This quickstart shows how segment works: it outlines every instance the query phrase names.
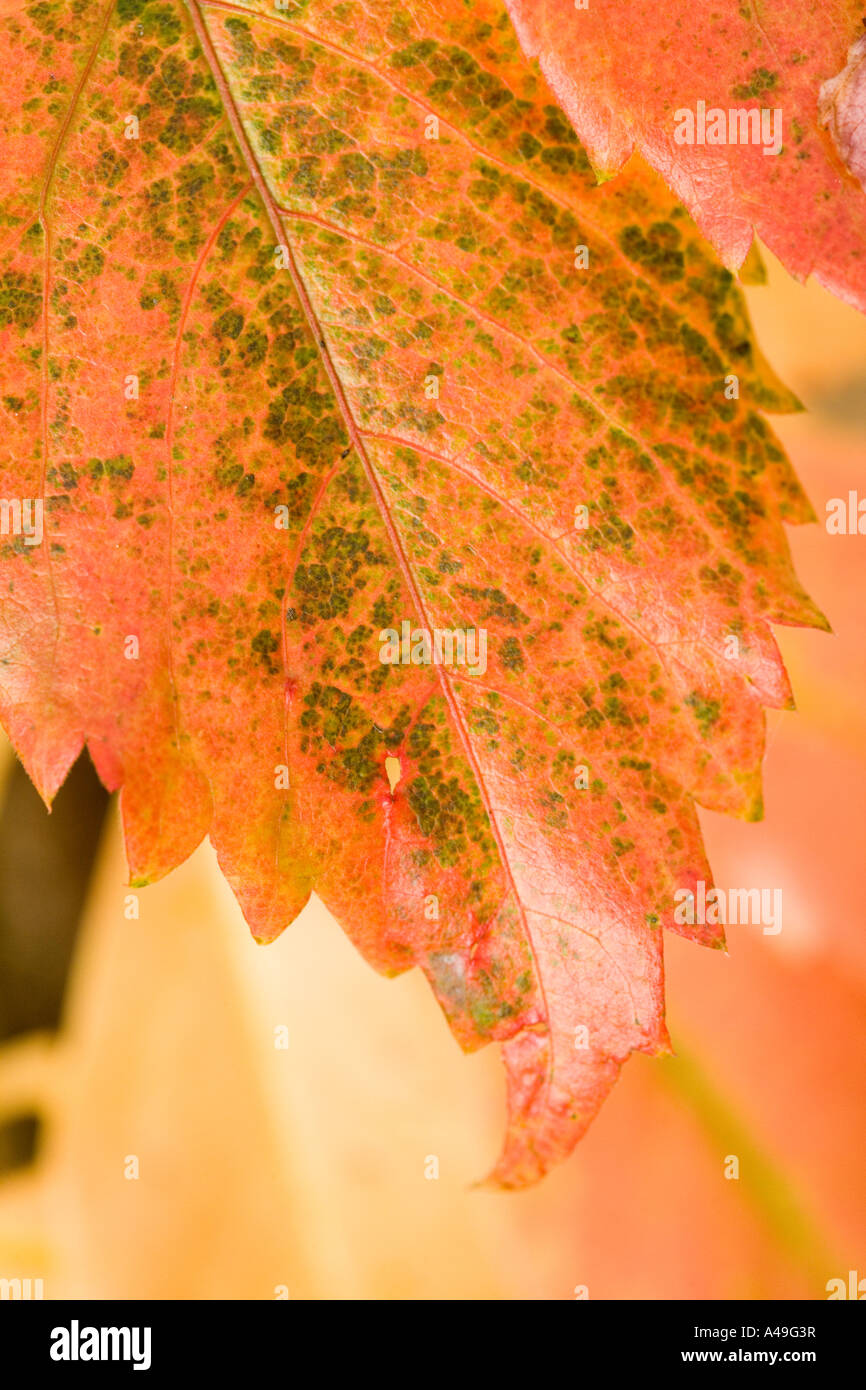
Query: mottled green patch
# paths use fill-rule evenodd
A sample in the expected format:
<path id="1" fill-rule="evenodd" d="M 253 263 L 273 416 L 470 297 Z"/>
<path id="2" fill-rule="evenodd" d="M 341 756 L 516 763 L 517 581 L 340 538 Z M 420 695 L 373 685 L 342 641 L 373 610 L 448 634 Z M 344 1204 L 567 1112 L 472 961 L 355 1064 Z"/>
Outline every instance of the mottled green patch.
<path id="1" fill-rule="evenodd" d="M 484 608 L 479 618 L 482 622 L 491 618 L 510 626 L 516 626 L 529 623 L 529 618 L 501 589 L 489 587 L 481 588 L 465 585 L 458 585 L 457 589 L 459 593 L 473 602 L 481 604 Z"/>
<path id="2" fill-rule="evenodd" d="M 300 595 L 299 618 L 303 626 L 312 626 L 319 620 L 331 621 L 347 615 L 353 595 L 367 584 L 369 570 L 386 567 L 387 555 L 373 548 L 368 534 L 361 530 L 350 531 L 340 526 L 331 526 L 313 536 L 305 554 L 310 557 L 298 566 L 295 576 L 295 586 Z"/>
<path id="3" fill-rule="evenodd" d="M 645 233 L 639 226 L 632 224 L 623 229 L 619 236 L 619 243 L 623 253 L 651 274 L 662 283 L 672 283 L 682 279 L 685 272 L 685 257 L 681 247 L 682 237 L 679 229 L 669 222 L 653 222 Z"/>
<path id="4" fill-rule="evenodd" d="M 40 281 L 35 275 L 14 271 L 7 271 L 0 278 L 0 327 L 6 327 L 12 324 L 22 333 L 32 328 L 39 319 L 42 306 L 42 289 Z"/>
<path id="5" fill-rule="evenodd" d="M 745 81 L 734 86 L 731 90 L 731 95 L 738 100 L 760 100 L 774 90 L 779 84 L 779 74 L 762 66 L 754 69 Z"/>
<path id="6" fill-rule="evenodd" d="M 721 715 L 721 706 L 720 701 L 713 699 L 707 700 L 698 693 L 693 691 L 686 698 L 685 703 L 692 711 L 698 724 L 702 738 L 708 738 Z"/>
<path id="7" fill-rule="evenodd" d="M 391 66 L 399 70 L 415 66 L 426 61 L 436 52 L 438 45 L 434 39 L 424 39 L 416 42 L 391 54 L 389 61 Z"/>
<path id="8" fill-rule="evenodd" d="M 125 455 L 116 455 L 104 459 L 94 458 L 88 459 L 87 470 L 90 477 L 94 482 L 98 482 L 103 476 L 111 480 L 127 482 L 132 479 L 135 469 L 132 459 Z"/>
<path id="9" fill-rule="evenodd" d="M 213 325 L 213 332 L 216 337 L 222 339 L 226 338 L 235 339 L 239 337 L 244 326 L 244 316 L 239 310 L 230 309 L 225 311 Z"/>
<path id="10" fill-rule="evenodd" d="M 100 155 L 94 167 L 94 177 L 97 182 L 110 189 L 115 188 L 121 181 L 129 168 L 129 161 L 113 149 L 107 148 Z"/>
<path id="11" fill-rule="evenodd" d="M 520 643 L 516 637 L 511 636 L 504 639 L 500 649 L 500 658 L 504 667 L 519 674 L 525 669 L 525 661 Z"/>

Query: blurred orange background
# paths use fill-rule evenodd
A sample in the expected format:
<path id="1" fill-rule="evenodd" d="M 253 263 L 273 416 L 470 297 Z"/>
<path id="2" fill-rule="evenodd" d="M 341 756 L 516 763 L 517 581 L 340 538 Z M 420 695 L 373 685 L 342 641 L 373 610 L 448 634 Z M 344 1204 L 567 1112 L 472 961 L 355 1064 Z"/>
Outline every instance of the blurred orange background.
<path id="1" fill-rule="evenodd" d="M 752 927 L 730 927 L 728 957 L 667 938 L 668 1024 L 678 1056 L 661 1062 L 635 1056 L 576 1155 L 535 1189 L 518 1194 L 475 1188 L 496 1157 L 504 1120 L 504 1085 L 495 1047 L 464 1058 L 418 973 L 386 982 L 366 966 L 316 900 L 274 946 L 256 948 L 207 845 L 167 880 L 140 893 L 140 919 L 126 919 L 125 867 L 116 810 L 105 834 L 57 1035 L 25 1036 L 0 1048 L 0 1119 L 35 1107 L 44 1119 L 36 1162 L 0 1178 L 0 1277 L 43 1277 L 46 1298 L 570 1299 L 585 1286 L 591 1299 L 825 1298 L 828 1279 L 866 1273 L 866 1186 L 863 1181 L 866 942 L 860 905 L 866 807 L 866 537 L 827 535 L 824 502 L 866 486 L 866 321 L 815 286 L 797 286 L 768 256 L 769 284 L 747 290 L 759 343 L 810 413 L 773 421 L 815 506 L 820 524 L 789 533 L 798 573 L 833 624 L 834 635 L 778 630 L 799 712 L 769 714 L 763 824 L 743 824 L 701 813 L 717 884 L 782 887 L 785 925 L 776 937 Z"/>

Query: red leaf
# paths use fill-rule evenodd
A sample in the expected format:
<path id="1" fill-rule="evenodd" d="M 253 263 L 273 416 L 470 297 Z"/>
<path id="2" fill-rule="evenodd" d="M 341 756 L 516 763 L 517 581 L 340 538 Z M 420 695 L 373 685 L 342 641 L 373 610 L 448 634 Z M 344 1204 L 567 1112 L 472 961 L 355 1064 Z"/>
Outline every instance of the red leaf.
<path id="1" fill-rule="evenodd" d="M 846 49 L 862 34 L 862 6 L 853 0 L 768 6 L 726 0 L 668 0 L 663 6 L 646 0 L 592 0 L 581 8 L 574 0 L 507 0 L 526 53 L 537 59 L 597 169 L 605 177 L 615 173 L 636 148 L 663 176 L 731 269 L 742 266 L 756 233 L 798 279 L 814 274 L 821 284 L 860 309 L 866 307 L 866 201 L 847 147 L 853 133 L 834 144 L 818 100 L 846 63 Z M 767 119 L 766 133 L 751 125 L 761 110 L 780 114 Z M 695 117 L 690 143 L 680 143 L 689 134 L 682 111 Z M 712 128 L 706 123 L 713 110 L 724 113 L 725 120 Z M 775 152 L 773 119 L 780 120 L 781 150 Z M 756 113 L 731 123 L 728 112 Z"/>
<path id="2" fill-rule="evenodd" d="M 504 1040 L 512 1116 L 499 1181 L 529 1182 L 570 1149 L 592 1118 L 630 1050 L 664 1050 L 661 926 L 719 945 L 719 929 L 675 923 L 674 891 L 709 878 L 693 803 L 758 816 L 764 706 L 790 701 L 770 622 L 824 624 L 793 576 L 782 526 L 812 514 L 760 410 L 795 407 L 753 347 L 740 295 L 658 180 L 638 169 L 604 189 L 494 0 L 409 15 L 389 1 L 371 14 L 354 7 L 123 0 L 100 11 L 41 5 L 1 21 L 8 73 L 1 126 L 6 218 L 0 279 L 7 498 L 45 500 L 43 544 L 19 533 L 0 548 L 4 634 L 1 714 L 21 756 L 48 800 L 85 741 L 107 786 L 119 787 L 133 882 L 162 876 L 208 833 L 257 939 L 274 939 L 316 889 L 379 970 L 424 969 L 462 1045 Z M 487 650 L 474 666 L 382 662 L 382 632 L 411 629 L 486 632 Z"/>

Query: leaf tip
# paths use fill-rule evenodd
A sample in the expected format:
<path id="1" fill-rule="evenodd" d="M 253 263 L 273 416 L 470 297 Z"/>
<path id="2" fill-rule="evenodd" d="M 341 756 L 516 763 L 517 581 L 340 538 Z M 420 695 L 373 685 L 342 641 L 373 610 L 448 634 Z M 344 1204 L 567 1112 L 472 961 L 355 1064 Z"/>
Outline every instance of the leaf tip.
<path id="1" fill-rule="evenodd" d="M 274 930 L 266 931 L 259 933 L 251 929 L 250 933 L 255 945 L 263 947 L 273 944 L 282 934 L 284 927 L 280 927 Z"/>
<path id="2" fill-rule="evenodd" d="M 744 818 L 748 822 L 757 822 L 762 820 L 764 816 L 764 806 L 763 795 L 759 791 L 752 799 L 746 808 Z"/>
<path id="3" fill-rule="evenodd" d="M 768 279 L 766 267 L 762 257 L 757 237 L 753 237 L 751 244 L 739 269 L 738 276 L 741 283 L 750 286 L 766 285 Z"/>

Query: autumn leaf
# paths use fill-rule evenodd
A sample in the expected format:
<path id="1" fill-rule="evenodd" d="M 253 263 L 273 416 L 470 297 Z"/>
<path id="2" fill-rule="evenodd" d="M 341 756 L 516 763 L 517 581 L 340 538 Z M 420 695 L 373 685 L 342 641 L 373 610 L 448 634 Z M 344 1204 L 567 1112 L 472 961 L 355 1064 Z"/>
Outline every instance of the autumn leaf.
<path id="1" fill-rule="evenodd" d="M 846 51 L 863 36 L 863 7 L 854 0 L 768 5 L 746 0 L 669 0 L 662 5 L 643 0 L 507 0 L 526 52 L 537 59 L 601 177 L 611 176 L 636 149 L 662 174 L 730 269 L 741 268 L 756 233 L 797 279 L 813 274 L 827 288 L 860 309 L 866 308 L 866 195 L 862 186 L 864 158 L 857 132 L 858 85 L 856 57 Z"/>
<path id="2" fill-rule="evenodd" d="M 839 154 L 848 170 L 859 182 L 862 187 L 866 187 L 866 138 L 864 134 L 864 94 L 866 90 L 864 59 L 866 52 L 866 35 L 858 39 L 849 49 L 845 66 L 840 73 L 823 84 L 819 92 L 818 112 L 820 124 L 829 130 Z"/>
<path id="3" fill-rule="evenodd" d="M 604 187 L 496 0 L 465 7 L 442 0 L 414 14 L 394 4 L 188 4 L 133 0 L 83 8 L 42 0 L 2 19 L 6 72 L 0 160 L 5 185 L 0 309 L 4 411 L 2 720 L 47 801 L 85 743 L 106 786 L 119 788 L 132 885 L 163 876 L 208 834 L 257 940 L 276 938 L 316 889 L 377 970 L 423 968 L 462 1046 L 501 1040 L 509 1079 L 510 1130 L 495 1178 L 508 1186 L 531 1181 L 574 1147 L 631 1051 L 665 1051 L 662 927 L 719 946 L 720 928 L 675 922 L 674 894 L 709 878 L 694 805 L 758 817 L 765 707 L 791 702 L 770 622 L 826 625 L 793 576 L 782 523 L 811 520 L 811 510 L 761 412 L 796 408 L 754 347 L 739 290 L 657 178 L 638 166 Z M 397 634 L 397 655 L 438 631 L 451 634 L 453 662 L 382 660 Z"/>

